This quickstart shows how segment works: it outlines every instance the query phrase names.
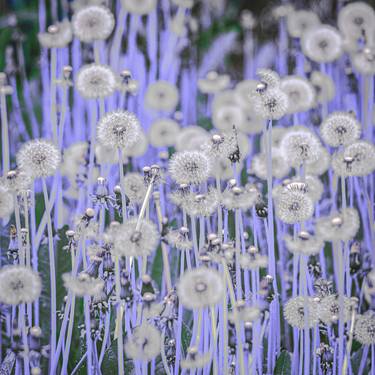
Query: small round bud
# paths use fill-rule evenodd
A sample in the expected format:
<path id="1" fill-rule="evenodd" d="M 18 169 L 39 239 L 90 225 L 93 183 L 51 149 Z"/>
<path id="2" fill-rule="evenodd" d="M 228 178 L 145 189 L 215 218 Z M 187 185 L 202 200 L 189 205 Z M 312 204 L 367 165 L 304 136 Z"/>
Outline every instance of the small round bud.
<path id="1" fill-rule="evenodd" d="M 69 239 L 70 238 L 74 237 L 75 233 L 75 231 L 73 230 L 68 230 L 66 231 L 66 235 Z"/>
<path id="2" fill-rule="evenodd" d="M 258 249 L 256 246 L 251 246 L 248 248 L 248 252 L 251 254 L 255 254 L 258 253 L 259 250 Z"/>
<path id="3" fill-rule="evenodd" d="M 113 190 L 115 194 L 121 194 L 121 189 L 120 185 L 115 185 L 117 186 L 114 186 Z"/>
<path id="4" fill-rule="evenodd" d="M 90 208 L 87 208 L 85 212 L 85 215 L 90 218 L 94 217 L 95 213 L 94 209 Z"/>
<path id="5" fill-rule="evenodd" d="M 38 326 L 35 326 L 31 327 L 29 331 L 31 336 L 36 337 L 41 337 L 42 333 L 42 331 L 40 327 Z"/>
<path id="6" fill-rule="evenodd" d="M 53 34 L 55 34 L 59 32 L 59 27 L 56 25 L 50 25 L 47 29 L 48 33 Z"/>

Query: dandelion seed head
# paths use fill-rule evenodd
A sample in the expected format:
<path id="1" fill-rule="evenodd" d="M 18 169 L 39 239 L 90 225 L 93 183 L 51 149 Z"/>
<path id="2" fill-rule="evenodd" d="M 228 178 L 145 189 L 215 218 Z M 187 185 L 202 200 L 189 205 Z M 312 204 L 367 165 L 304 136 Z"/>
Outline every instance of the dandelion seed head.
<path id="1" fill-rule="evenodd" d="M 183 306 L 189 309 L 201 308 L 215 305 L 220 301 L 223 295 L 224 291 L 223 279 L 216 270 L 204 267 L 187 270 L 181 277 L 177 285 L 177 291 L 179 299 Z"/>
<path id="2" fill-rule="evenodd" d="M 343 309 L 340 313 L 340 304 L 338 296 L 333 294 L 324 297 L 320 300 L 319 304 L 318 313 L 319 318 L 324 324 L 329 325 L 336 322 L 339 318 L 341 314 L 343 318 L 343 323 L 347 323 L 351 319 L 352 303 L 350 297 L 343 296 Z"/>
<path id="3" fill-rule="evenodd" d="M 150 84 L 147 89 L 145 96 L 145 106 L 152 110 L 166 112 L 172 112 L 176 107 L 178 103 L 179 99 L 179 94 L 178 90 L 176 86 L 166 81 L 160 80 Z"/>
<path id="4" fill-rule="evenodd" d="M 206 181 L 209 177 L 211 169 L 211 164 L 210 160 L 204 152 L 200 151 L 181 151 L 183 152 L 178 152 L 173 155 L 169 163 L 169 171 L 171 178 L 179 184 L 199 184 Z"/>
<path id="5" fill-rule="evenodd" d="M 103 65 L 95 64 L 91 64 L 85 65 L 81 67 L 77 74 L 76 83 L 76 88 L 82 97 L 86 99 L 91 99 L 104 98 L 113 94 L 116 88 L 116 79 L 114 74 L 110 67 Z"/>
<path id="6" fill-rule="evenodd" d="M 169 230 L 165 238 L 169 245 L 174 248 L 181 251 L 188 251 L 192 249 L 193 247 L 193 243 L 188 238 L 188 228 L 184 227 L 179 228 L 181 229 L 175 230 Z"/>
<path id="7" fill-rule="evenodd" d="M 49 27 L 47 32 L 39 33 L 38 36 L 38 40 L 42 47 L 47 48 L 63 48 L 67 46 L 71 42 L 73 37 L 72 28 L 69 20 L 65 19 L 63 21 Z"/>
<path id="8" fill-rule="evenodd" d="M 304 112 L 310 109 L 314 106 L 315 102 L 315 91 L 311 83 L 307 79 L 297 76 L 287 76 L 282 79 L 280 85 L 280 89 L 287 95 L 288 99 L 288 104 L 287 113 L 291 114 L 293 113 Z"/>
<path id="9" fill-rule="evenodd" d="M 295 130 L 294 131 L 292 127 L 283 137 L 280 143 L 280 151 L 284 158 L 289 164 L 291 166 L 296 168 L 303 164 L 309 164 L 317 161 L 319 156 L 319 152 L 321 145 L 319 141 L 315 135 L 308 131 L 300 130 Z"/>
<path id="10" fill-rule="evenodd" d="M 32 178 L 47 177 L 54 174 L 60 165 L 61 157 L 59 151 L 54 144 L 43 139 L 36 139 L 27 142 L 21 147 L 16 156 L 18 167 L 23 171 L 31 176 Z"/>
<path id="11" fill-rule="evenodd" d="M 216 210 L 219 204 L 219 194 L 217 190 L 213 188 L 210 188 L 207 193 L 196 194 L 194 193 L 188 193 L 184 198 L 181 205 L 186 212 L 188 214 L 192 216 L 199 216 L 208 217 L 213 214 Z"/>
<path id="12" fill-rule="evenodd" d="M 328 216 L 322 217 L 318 220 L 316 226 L 316 230 L 317 234 L 327 241 L 348 241 L 354 238 L 359 230 L 360 224 L 359 216 L 357 210 L 353 208 L 345 208 L 338 213 L 334 213 Z"/>
<path id="13" fill-rule="evenodd" d="M 113 254 L 122 257 L 128 257 L 149 256 L 157 247 L 159 242 L 160 236 L 156 226 L 152 221 L 145 219 L 141 219 L 141 224 L 139 230 L 137 227 L 138 218 L 133 218 L 125 221 L 118 229 L 115 234 L 114 243 Z"/>
<path id="14" fill-rule="evenodd" d="M 264 119 L 268 119 L 277 120 L 286 114 L 288 107 L 288 97 L 282 90 L 278 89 L 271 89 L 260 95 L 255 95 L 251 98 L 253 99 L 254 112 L 257 117 Z"/>
<path id="15" fill-rule="evenodd" d="M 9 305 L 18 305 L 22 303 L 30 303 L 36 300 L 40 295 L 42 288 L 42 282 L 40 277 L 34 270 L 23 266 L 13 265 L 3 267 L 0 271 L 0 282 L 2 287 L 0 289 L 0 302 Z"/>
<path id="16" fill-rule="evenodd" d="M 318 150 L 317 149 L 318 156 L 317 160 L 311 163 L 306 164 L 305 167 L 305 172 L 310 175 L 321 175 L 325 173 L 330 167 L 331 163 L 331 157 L 329 153 L 324 147 L 320 146 Z"/>
<path id="17" fill-rule="evenodd" d="M 9 190 L 4 185 L 0 185 L 0 218 L 4 219 L 7 218 L 13 213 L 14 209 L 14 201 L 13 196 Z"/>
<path id="18" fill-rule="evenodd" d="M 306 10 L 299 10 L 288 13 L 287 20 L 287 29 L 291 37 L 296 38 L 300 38 L 303 34 L 305 32 L 309 29 L 320 24 L 320 20 L 316 13 Z"/>
<path id="19" fill-rule="evenodd" d="M 123 153 L 124 157 L 131 157 L 135 158 L 143 156 L 147 151 L 149 145 L 146 134 L 144 132 L 140 127 L 139 129 L 139 136 L 138 141 L 134 143 L 128 147 L 123 149 Z"/>
<path id="20" fill-rule="evenodd" d="M 289 235 L 284 236 L 284 241 L 287 248 L 291 253 L 296 254 L 300 254 L 309 256 L 312 255 L 316 255 L 320 252 L 324 245 L 324 242 L 319 236 L 313 235 L 307 232 L 300 232 L 295 238 Z"/>
<path id="21" fill-rule="evenodd" d="M 176 142 L 177 136 L 180 131 L 180 127 L 177 122 L 171 119 L 164 118 L 166 119 L 160 119 L 153 122 L 149 130 L 149 134 L 148 135 L 151 145 L 155 147 L 168 147 L 173 146 Z"/>
<path id="22" fill-rule="evenodd" d="M 260 68 L 262 69 L 258 69 L 256 73 L 259 78 L 260 78 L 260 82 L 266 85 L 266 90 L 273 89 L 277 89 L 280 85 L 280 77 L 277 72 L 274 71 L 270 69 L 266 69 Z"/>
<path id="23" fill-rule="evenodd" d="M 197 84 L 200 91 L 205 94 L 214 94 L 221 91 L 226 89 L 230 83 L 230 76 L 228 75 L 221 75 L 219 74 L 215 71 L 211 71 L 209 72 L 208 72 L 205 78 L 203 78 L 199 79 Z"/>
<path id="24" fill-rule="evenodd" d="M 249 184 L 242 188 L 242 187 L 235 186 L 227 188 L 221 195 L 221 202 L 224 207 L 229 210 L 241 209 L 246 210 L 250 208 L 256 204 L 259 199 L 260 194 L 257 188 L 253 185 Z"/>
<path id="25" fill-rule="evenodd" d="M 128 357 L 135 360 L 150 361 L 160 354 L 161 348 L 161 336 L 160 332 L 157 328 L 150 324 L 146 323 L 142 323 L 142 324 L 134 329 L 131 336 L 129 336 L 125 344 L 125 352 Z"/>
<path id="26" fill-rule="evenodd" d="M 370 310 L 365 313 L 366 314 L 358 315 L 357 314 L 354 331 L 354 335 L 355 339 L 363 345 L 371 345 L 375 343 L 375 316 L 374 311 Z"/>
<path id="27" fill-rule="evenodd" d="M 310 81 L 312 85 L 313 85 L 315 89 L 316 99 L 319 103 L 325 103 L 330 101 L 334 98 L 335 94 L 335 85 L 331 77 L 325 74 L 318 71 L 313 71 L 310 76 Z"/>
<path id="28" fill-rule="evenodd" d="M 120 110 L 107 113 L 99 120 L 97 127 L 97 136 L 100 143 L 107 147 L 126 149 L 132 146 L 139 141 L 140 135 L 140 126 L 139 121 L 135 114 L 127 111 Z"/>
<path id="29" fill-rule="evenodd" d="M 140 174 L 136 172 L 128 172 L 124 177 L 123 184 L 124 182 L 124 191 L 126 195 L 129 199 L 131 203 L 136 204 L 140 204 L 143 202 L 146 192 L 146 188 L 144 180 L 144 177 Z"/>
<path id="30" fill-rule="evenodd" d="M 69 290 L 77 296 L 95 296 L 99 294 L 103 291 L 104 286 L 104 282 L 102 279 L 98 278 L 91 277 L 87 272 L 81 272 L 75 277 L 68 273 L 63 274 L 62 277 L 64 284 L 65 288 Z"/>
<path id="31" fill-rule="evenodd" d="M 366 47 L 360 51 L 354 53 L 351 57 L 352 64 L 354 68 L 355 69 L 361 74 L 370 76 L 375 74 L 375 48 Z"/>
<path id="32" fill-rule="evenodd" d="M 291 326 L 299 329 L 303 329 L 307 326 L 308 328 L 312 328 L 317 324 L 319 320 L 318 315 L 318 303 L 311 297 L 305 297 L 300 296 L 289 299 L 284 306 L 284 316 L 286 320 Z"/>
<path id="33" fill-rule="evenodd" d="M 311 218 L 314 211 L 314 206 L 313 201 L 309 195 L 301 191 L 295 190 L 290 190 L 286 189 L 279 195 L 277 197 L 275 204 L 275 211 L 278 218 L 282 221 L 289 224 L 293 224 L 305 221 Z"/>
<path id="34" fill-rule="evenodd" d="M 191 347 L 187 349 L 188 354 L 186 358 L 181 360 L 180 364 L 182 369 L 199 369 L 205 367 L 210 361 L 210 354 L 209 352 L 205 353 L 199 353 L 197 348 L 195 347 Z"/>
<path id="35" fill-rule="evenodd" d="M 32 183 L 32 179 L 31 176 L 24 171 L 20 169 L 16 169 L 8 172 L 6 176 L 2 177 L 2 182 L 4 187 L 9 190 L 9 191 L 18 193 L 25 190 L 29 189 Z"/>
<path id="36" fill-rule="evenodd" d="M 346 112 L 342 112 L 339 111 L 331 113 L 327 118 L 325 118 L 320 127 L 320 132 L 321 136 L 325 143 L 333 147 L 338 147 L 341 145 L 346 145 L 351 143 L 359 138 L 361 133 L 361 125 L 353 114 Z"/>
<path id="37" fill-rule="evenodd" d="M 290 168 L 283 156 L 279 150 L 274 148 L 272 151 L 272 175 L 277 179 L 281 179 L 288 175 L 290 171 Z M 260 153 L 253 156 L 252 163 L 251 171 L 259 178 L 263 180 L 267 180 L 267 157 L 264 153 Z"/>
<path id="38" fill-rule="evenodd" d="M 73 14 L 72 21 L 72 25 L 74 34 L 80 41 L 88 43 L 100 40 L 104 40 L 108 38 L 114 29 L 115 24 L 115 20 L 113 15 L 107 7 L 96 5 L 90 5 L 79 10 Z"/>
<path id="39" fill-rule="evenodd" d="M 342 38 L 338 30 L 331 26 L 327 25 L 319 25 L 304 32 L 301 39 L 301 45 L 303 53 L 311 60 L 320 63 L 329 63 L 339 58 L 342 53 Z"/>

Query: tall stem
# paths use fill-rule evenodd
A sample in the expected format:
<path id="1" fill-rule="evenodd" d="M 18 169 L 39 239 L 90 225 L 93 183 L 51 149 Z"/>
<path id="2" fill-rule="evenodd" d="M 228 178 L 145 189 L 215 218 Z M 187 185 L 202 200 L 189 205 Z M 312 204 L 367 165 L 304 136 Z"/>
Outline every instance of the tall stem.
<path id="1" fill-rule="evenodd" d="M 1 115 L 2 137 L 2 146 L 3 168 L 3 175 L 6 175 L 7 173 L 10 169 L 10 164 L 9 141 L 8 120 L 7 116 L 6 95 L 1 89 L 0 91 L 0 97 Z"/>
<path id="2" fill-rule="evenodd" d="M 57 120 L 56 111 L 56 78 L 57 56 L 57 52 L 56 48 L 52 48 L 51 51 L 51 74 L 50 83 L 51 87 L 50 92 L 50 98 L 51 102 L 50 109 L 50 119 L 52 127 L 53 142 L 57 145 L 58 143 Z"/>

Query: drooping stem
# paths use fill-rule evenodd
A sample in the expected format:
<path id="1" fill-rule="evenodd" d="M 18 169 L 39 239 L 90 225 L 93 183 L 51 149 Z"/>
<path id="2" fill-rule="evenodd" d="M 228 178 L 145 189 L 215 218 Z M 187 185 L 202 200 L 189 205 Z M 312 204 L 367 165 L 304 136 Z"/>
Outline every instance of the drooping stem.
<path id="1" fill-rule="evenodd" d="M 51 364 L 54 358 L 54 354 L 56 350 L 56 334 L 57 330 L 56 317 L 56 282 L 55 259 L 52 223 L 51 218 L 50 205 L 48 197 L 47 187 L 45 179 L 43 177 L 42 181 L 43 191 L 44 196 L 45 208 L 47 215 L 47 221 L 48 241 L 49 253 L 50 275 L 51 299 L 51 336 L 50 341 L 51 349 Z"/>

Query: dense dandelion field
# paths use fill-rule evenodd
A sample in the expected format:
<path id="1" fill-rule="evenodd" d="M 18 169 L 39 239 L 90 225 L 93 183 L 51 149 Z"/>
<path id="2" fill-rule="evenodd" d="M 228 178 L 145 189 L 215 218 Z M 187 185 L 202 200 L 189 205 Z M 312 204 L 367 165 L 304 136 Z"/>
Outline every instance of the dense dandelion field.
<path id="1" fill-rule="evenodd" d="M 0 223 L 0 375 L 78 374 L 101 375 L 117 374 L 278 375 L 375 375 L 375 106 L 375 11 L 373 2 L 334 0 L 315 1 L 157 0 L 31 0 L 0 3 L 0 86 L 1 130 Z"/>

